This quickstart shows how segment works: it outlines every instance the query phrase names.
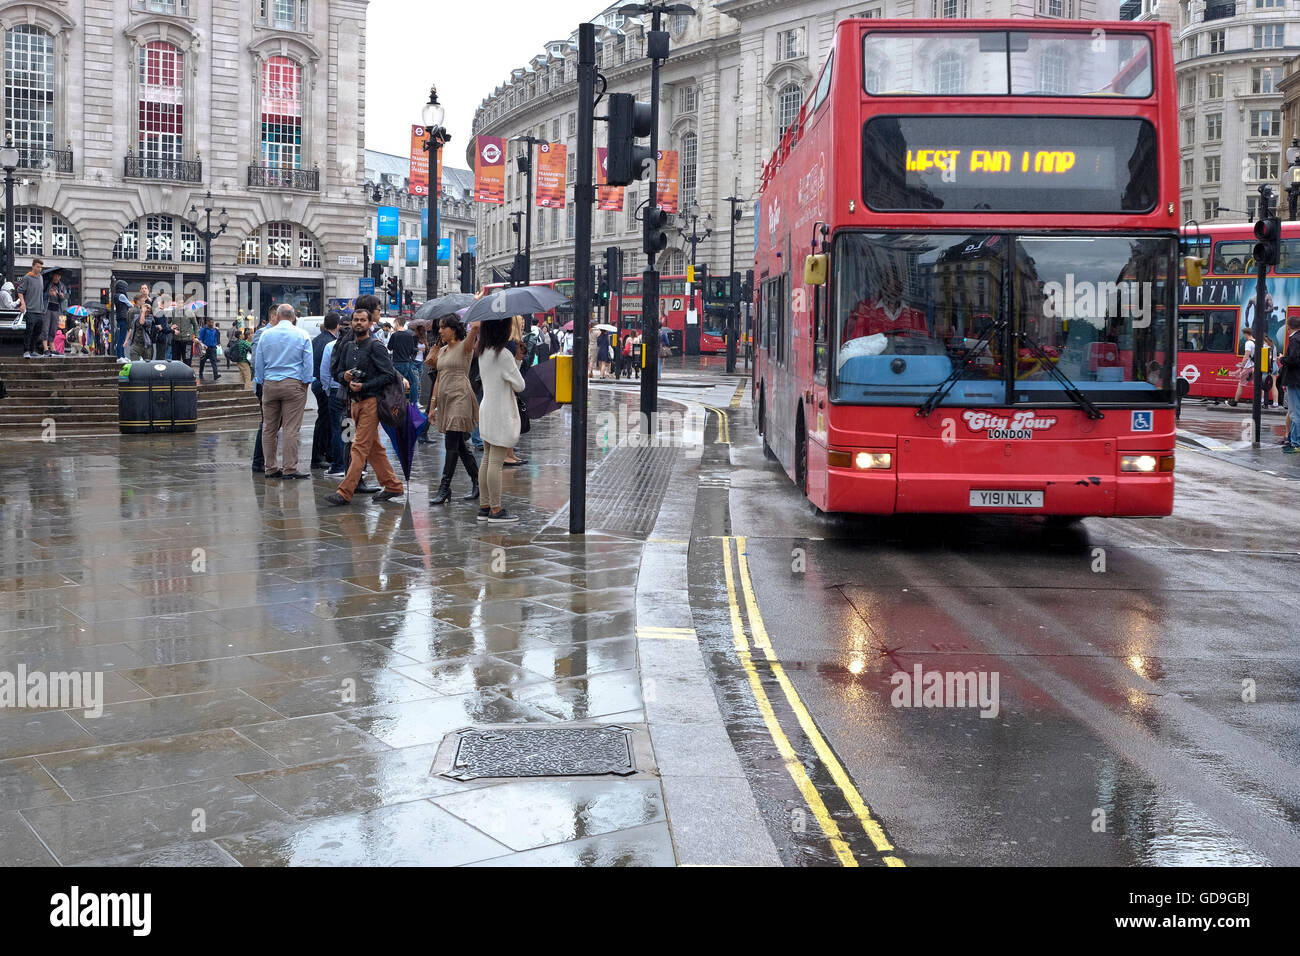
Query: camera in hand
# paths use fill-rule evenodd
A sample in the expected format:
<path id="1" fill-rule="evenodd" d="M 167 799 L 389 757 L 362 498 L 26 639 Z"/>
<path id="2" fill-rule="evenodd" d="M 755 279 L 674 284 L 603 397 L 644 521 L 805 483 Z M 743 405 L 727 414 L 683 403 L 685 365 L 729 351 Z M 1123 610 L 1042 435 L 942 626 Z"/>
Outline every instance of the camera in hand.
<path id="1" fill-rule="evenodd" d="M 355 368 L 351 370 L 351 381 L 358 384 L 364 382 L 365 373 L 359 368 Z"/>

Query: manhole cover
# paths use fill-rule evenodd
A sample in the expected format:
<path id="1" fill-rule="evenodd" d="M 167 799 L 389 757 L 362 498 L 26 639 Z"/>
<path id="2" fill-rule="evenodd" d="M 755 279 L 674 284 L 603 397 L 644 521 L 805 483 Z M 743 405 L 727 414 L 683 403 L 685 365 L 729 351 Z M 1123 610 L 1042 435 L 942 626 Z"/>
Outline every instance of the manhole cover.
<path id="1" fill-rule="evenodd" d="M 512 777 L 616 774 L 628 775 L 636 772 L 631 746 L 631 730 L 616 726 L 589 728 L 471 730 L 461 733 L 452 768 L 442 774 L 454 779 L 466 780 L 484 777 Z"/>

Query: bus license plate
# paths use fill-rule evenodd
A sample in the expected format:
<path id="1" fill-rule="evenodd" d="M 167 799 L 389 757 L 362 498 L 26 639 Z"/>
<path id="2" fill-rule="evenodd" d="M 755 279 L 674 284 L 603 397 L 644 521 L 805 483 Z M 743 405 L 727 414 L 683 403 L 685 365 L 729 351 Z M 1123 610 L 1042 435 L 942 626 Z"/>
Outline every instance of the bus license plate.
<path id="1" fill-rule="evenodd" d="M 1042 508 L 1044 504 L 1044 492 L 1040 490 L 971 490 L 970 495 L 970 506 L 974 508 Z"/>

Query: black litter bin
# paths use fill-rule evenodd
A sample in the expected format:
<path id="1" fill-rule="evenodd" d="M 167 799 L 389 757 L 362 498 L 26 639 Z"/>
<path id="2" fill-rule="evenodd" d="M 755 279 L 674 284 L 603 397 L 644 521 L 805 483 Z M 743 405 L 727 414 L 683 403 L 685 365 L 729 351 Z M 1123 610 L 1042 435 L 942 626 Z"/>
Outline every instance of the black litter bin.
<path id="1" fill-rule="evenodd" d="M 141 434 L 155 432 L 195 432 L 197 428 L 197 386 L 193 370 L 182 362 L 170 361 L 136 361 L 123 366 L 119 373 L 119 430 L 125 434 Z"/>

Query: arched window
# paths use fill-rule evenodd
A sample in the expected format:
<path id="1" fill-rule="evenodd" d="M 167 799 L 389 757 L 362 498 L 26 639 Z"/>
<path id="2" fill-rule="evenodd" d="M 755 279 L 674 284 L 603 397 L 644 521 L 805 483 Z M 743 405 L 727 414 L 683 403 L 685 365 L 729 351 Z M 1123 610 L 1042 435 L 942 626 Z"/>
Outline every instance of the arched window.
<path id="1" fill-rule="evenodd" d="M 1052 46 L 1044 50 L 1040 56 L 1038 89 L 1045 93 L 1066 93 L 1068 86 L 1067 76 L 1068 62 L 1065 53 L 1060 46 Z"/>
<path id="2" fill-rule="evenodd" d="M 120 235 L 114 245 L 112 255 L 115 260 L 143 260 L 149 262 L 177 262 L 199 264 L 206 262 L 206 248 L 193 228 L 178 217 L 166 214 L 151 214 L 129 223 Z"/>
<path id="3" fill-rule="evenodd" d="M 145 177 L 176 178 L 167 174 L 171 164 L 183 159 L 183 52 L 176 47 L 163 41 L 152 41 L 140 49 L 138 68 L 138 153 L 142 160 Z"/>
<path id="4" fill-rule="evenodd" d="M 695 132 L 686 132 L 681 139 L 680 172 L 682 207 L 689 209 L 695 198 L 697 182 L 697 165 L 698 139 Z"/>
<path id="5" fill-rule="evenodd" d="M 14 255 L 57 258 L 81 258 L 78 240 L 67 221 L 53 211 L 34 206 L 21 207 L 14 208 L 14 224 L 15 230 Z M 0 244 L 5 241 L 3 217 L 0 217 Z"/>
<path id="6" fill-rule="evenodd" d="M 801 85 L 797 83 L 788 83 L 781 88 L 778 94 L 778 128 L 778 136 L 783 136 L 785 132 L 796 119 L 803 100 L 803 93 Z"/>
<path id="7" fill-rule="evenodd" d="M 668 275 L 681 275 L 685 273 L 686 269 L 686 259 L 684 251 L 677 248 L 669 251 L 663 274 Z"/>
<path id="8" fill-rule="evenodd" d="M 309 232 L 290 222 L 278 221 L 268 223 L 245 238 L 237 257 L 237 265 L 263 265 L 279 268 L 322 269 L 322 258 L 318 244 Z"/>
<path id="9" fill-rule="evenodd" d="M 299 169 L 301 165 L 302 139 L 302 70 L 296 62 L 284 56 L 274 56 L 263 62 L 261 74 L 261 158 L 265 166 L 280 169 Z"/>
<path id="10" fill-rule="evenodd" d="M 37 156 L 35 163 L 26 151 L 52 149 L 54 145 L 54 41 L 51 35 L 38 27 L 19 24 L 5 33 L 4 90 L 5 134 L 12 136 L 14 145 L 22 151 L 22 166 L 37 166 L 43 157 Z"/>
<path id="11" fill-rule="evenodd" d="M 964 89 L 964 67 L 960 55 L 953 51 L 947 51 L 937 58 L 934 68 L 934 89 L 936 94 L 961 94 Z"/>

